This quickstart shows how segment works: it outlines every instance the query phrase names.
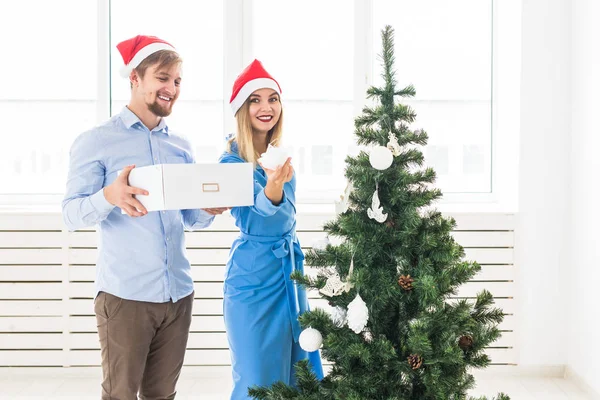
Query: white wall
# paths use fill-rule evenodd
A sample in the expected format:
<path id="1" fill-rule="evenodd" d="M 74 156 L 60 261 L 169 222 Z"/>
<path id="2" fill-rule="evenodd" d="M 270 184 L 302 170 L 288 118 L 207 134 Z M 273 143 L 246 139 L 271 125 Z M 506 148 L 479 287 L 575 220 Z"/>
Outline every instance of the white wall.
<path id="1" fill-rule="evenodd" d="M 570 256 L 563 268 L 563 275 L 569 278 L 570 283 L 567 316 L 568 336 L 564 347 L 567 351 L 567 364 L 570 370 L 582 379 L 598 393 L 600 392 L 600 342 L 597 338 L 600 334 L 600 299 L 599 295 L 600 275 L 600 201 L 599 173 L 600 169 L 600 133 L 597 118 L 600 113 L 600 26 L 597 22 L 600 18 L 600 2 L 596 0 L 578 0 L 573 2 L 572 11 L 572 97 L 571 150 L 572 170 L 570 176 L 570 200 L 571 204 L 570 225 Z"/>
<path id="2" fill-rule="evenodd" d="M 566 309 L 567 290 L 563 266 L 567 260 L 566 232 L 568 225 L 567 213 L 568 209 L 569 154 L 571 66 L 570 60 L 571 36 L 570 0 L 523 0 L 522 15 L 522 53 L 519 188 L 519 207 L 516 231 L 515 258 L 518 268 L 520 312 L 519 327 L 521 333 L 519 343 L 520 363 L 522 367 L 558 366 L 566 364 L 568 348 L 566 337 Z"/>

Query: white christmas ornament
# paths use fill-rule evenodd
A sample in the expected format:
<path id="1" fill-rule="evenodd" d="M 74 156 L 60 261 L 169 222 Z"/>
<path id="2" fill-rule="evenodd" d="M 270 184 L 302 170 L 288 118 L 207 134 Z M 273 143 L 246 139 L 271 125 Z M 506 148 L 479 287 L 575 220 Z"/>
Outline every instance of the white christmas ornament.
<path id="1" fill-rule="evenodd" d="M 262 153 L 260 158 L 258 160 L 263 167 L 264 168 L 274 170 L 278 167 L 284 164 L 286 160 L 290 157 L 290 152 L 286 148 L 280 147 L 276 147 L 269 144 L 266 153 Z"/>
<path id="2" fill-rule="evenodd" d="M 333 308 L 330 315 L 333 323 L 339 328 L 343 327 L 346 323 L 346 321 L 347 313 L 345 309 L 339 306 L 335 306 L 337 307 Z"/>
<path id="3" fill-rule="evenodd" d="M 392 164 L 393 160 L 393 155 L 391 151 L 386 147 L 381 146 L 377 146 L 372 148 L 369 156 L 369 160 L 373 168 L 380 170 L 384 170 L 388 168 Z"/>
<path id="4" fill-rule="evenodd" d="M 371 331 L 367 329 L 362 333 L 363 335 L 364 340 L 369 343 L 370 343 L 374 340 L 373 335 Z"/>
<path id="5" fill-rule="evenodd" d="M 358 334 L 363 331 L 368 321 L 369 312 L 367 307 L 365 303 L 362 299 L 358 293 L 355 298 L 348 306 L 347 319 L 348 327 Z"/>
<path id="6" fill-rule="evenodd" d="M 317 350 L 321 347 L 323 340 L 321 333 L 317 330 L 311 327 L 304 329 L 301 333 L 299 337 L 299 343 L 302 349 L 308 352 L 313 352 Z"/>
<path id="7" fill-rule="evenodd" d="M 336 200 L 335 203 L 335 209 L 337 214 L 341 214 L 345 212 L 349 209 L 349 196 L 353 189 L 353 184 L 350 182 L 348 182 L 345 189 L 344 193 L 340 196 L 340 200 Z"/>
<path id="8" fill-rule="evenodd" d="M 367 211 L 369 218 L 374 219 L 379 223 L 383 223 L 387 218 L 388 214 L 383 212 L 383 208 L 380 204 L 380 201 L 378 195 L 378 187 L 377 187 L 372 198 L 372 206 Z"/>
<path id="9" fill-rule="evenodd" d="M 392 132 L 390 132 L 388 136 L 389 140 L 387 144 L 387 148 L 390 150 L 393 155 L 393 156 L 397 156 L 400 154 L 401 150 L 396 138 Z"/>
<path id="10" fill-rule="evenodd" d="M 326 250 L 327 245 L 331 244 L 327 236 L 323 239 L 315 240 L 312 244 L 312 249 L 319 251 L 323 251 Z"/>
<path id="11" fill-rule="evenodd" d="M 324 287 L 319 290 L 320 293 L 326 296 L 330 297 L 337 296 L 343 293 L 351 290 L 354 286 L 349 280 L 349 278 L 352 274 L 354 269 L 353 258 L 352 258 L 347 278 L 345 279 L 348 281 L 342 281 L 339 275 L 335 269 L 333 271 L 329 276 Z"/>

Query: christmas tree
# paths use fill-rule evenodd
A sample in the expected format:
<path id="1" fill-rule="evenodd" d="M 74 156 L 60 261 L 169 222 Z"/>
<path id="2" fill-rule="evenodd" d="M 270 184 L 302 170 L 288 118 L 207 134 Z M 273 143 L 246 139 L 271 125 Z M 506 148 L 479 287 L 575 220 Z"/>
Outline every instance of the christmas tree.
<path id="1" fill-rule="evenodd" d="M 432 185 L 436 176 L 433 169 L 424 167 L 424 157 L 419 148 L 427 143 L 427 134 L 422 130 L 411 130 L 409 126 L 417 116 L 411 107 L 395 102 L 399 98 L 408 98 L 416 95 L 412 85 L 397 91 L 394 68 L 393 29 L 388 25 L 382 32 L 382 59 L 384 86 L 370 88 L 367 93 L 376 105 L 364 108 L 362 115 L 355 119 L 355 133 L 358 142 L 371 150 L 346 159 L 346 177 L 349 183 L 341 202 L 338 217 L 323 226 L 328 235 L 341 238 L 340 244 L 320 247 L 308 253 L 305 261 L 319 273 L 310 276 L 294 272 L 293 279 L 308 289 L 316 289 L 329 303 L 331 309 L 327 311 L 318 308 L 301 316 L 300 321 L 304 329 L 300 338 L 301 347 L 310 351 L 320 347 L 324 358 L 332 363 L 330 372 L 322 381 L 318 380 L 305 360 L 296 365 L 297 387 L 277 383 L 271 386 L 250 388 L 250 395 L 257 399 L 350 400 L 429 400 L 468 399 L 467 391 L 476 384 L 468 369 L 487 367 L 491 361 L 483 350 L 501 336 L 497 325 L 503 320 L 503 311 L 493 307 L 493 296 L 485 290 L 474 299 L 452 299 L 459 287 L 473 277 L 481 268 L 477 263 L 465 261 L 463 248 L 450 236 L 456 221 L 442 216 L 431 204 L 443 194 Z M 497 400 L 509 399 L 505 394 L 499 394 Z"/>

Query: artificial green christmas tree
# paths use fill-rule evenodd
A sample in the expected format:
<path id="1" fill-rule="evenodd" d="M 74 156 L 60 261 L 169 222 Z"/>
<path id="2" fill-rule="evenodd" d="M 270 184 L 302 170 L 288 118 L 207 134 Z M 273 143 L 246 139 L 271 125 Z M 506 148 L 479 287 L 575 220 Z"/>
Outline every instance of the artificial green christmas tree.
<path id="1" fill-rule="evenodd" d="M 478 263 L 463 261 L 464 251 L 450 234 L 456 223 L 431 207 L 432 202 L 441 197 L 441 192 L 433 187 L 435 171 L 423 167 L 424 157 L 419 148 L 427 143 L 425 131 L 408 129 L 416 116 L 411 107 L 396 102 L 397 98 L 413 97 L 416 93 L 412 86 L 397 91 L 394 68 L 393 29 L 388 26 L 382 32 L 383 45 L 382 56 L 384 86 L 369 88 L 368 97 L 377 101 L 373 108 L 367 107 L 355 121 L 355 132 L 359 144 L 368 146 L 371 151 L 347 158 L 346 177 L 350 183 L 342 199 L 338 217 L 324 226 L 327 235 L 341 237 L 341 244 L 315 250 L 307 254 L 306 262 L 319 272 L 311 277 L 294 272 L 293 279 L 308 288 L 317 289 L 329 303 L 331 311 L 316 309 L 301 316 L 300 321 L 307 332 L 300 345 L 313 347 L 322 335 L 322 356 L 332 363 L 330 373 L 321 381 L 316 379 L 306 361 L 296 365 L 297 388 L 280 384 L 250 389 L 250 395 L 261 400 L 288 399 L 319 400 L 455 400 L 468 398 L 467 392 L 476 383 L 468 368 L 484 368 L 491 362 L 483 350 L 501 336 L 497 325 L 503 320 L 503 312 L 493 306 L 493 296 L 485 290 L 473 300 L 451 300 L 459 288 L 480 270 Z M 507 395 L 499 394 L 497 400 L 507 400 Z"/>

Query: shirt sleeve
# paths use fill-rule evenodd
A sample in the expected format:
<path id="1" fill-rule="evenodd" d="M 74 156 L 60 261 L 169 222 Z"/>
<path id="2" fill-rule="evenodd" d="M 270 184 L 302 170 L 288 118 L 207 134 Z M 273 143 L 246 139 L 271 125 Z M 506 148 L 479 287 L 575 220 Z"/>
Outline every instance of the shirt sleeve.
<path id="1" fill-rule="evenodd" d="M 105 168 L 101 160 L 97 159 L 96 152 L 97 147 L 89 134 L 82 134 L 74 143 L 70 151 L 70 163 L 65 196 L 62 203 L 62 213 L 64 222 L 70 231 L 95 225 L 107 218 L 115 206 L 111 205 L 104 196 L 103 190 L 105 175 Z"/>
<path id="2" fill-rule="evenodd" d="M 188 210 L 182 210 L 182 219 L 186 230 L 196 230 L 205 228 L 211 225 L 214 220 L 215 216 L 212 215 L 201 209 L 192 209 Z"/>

